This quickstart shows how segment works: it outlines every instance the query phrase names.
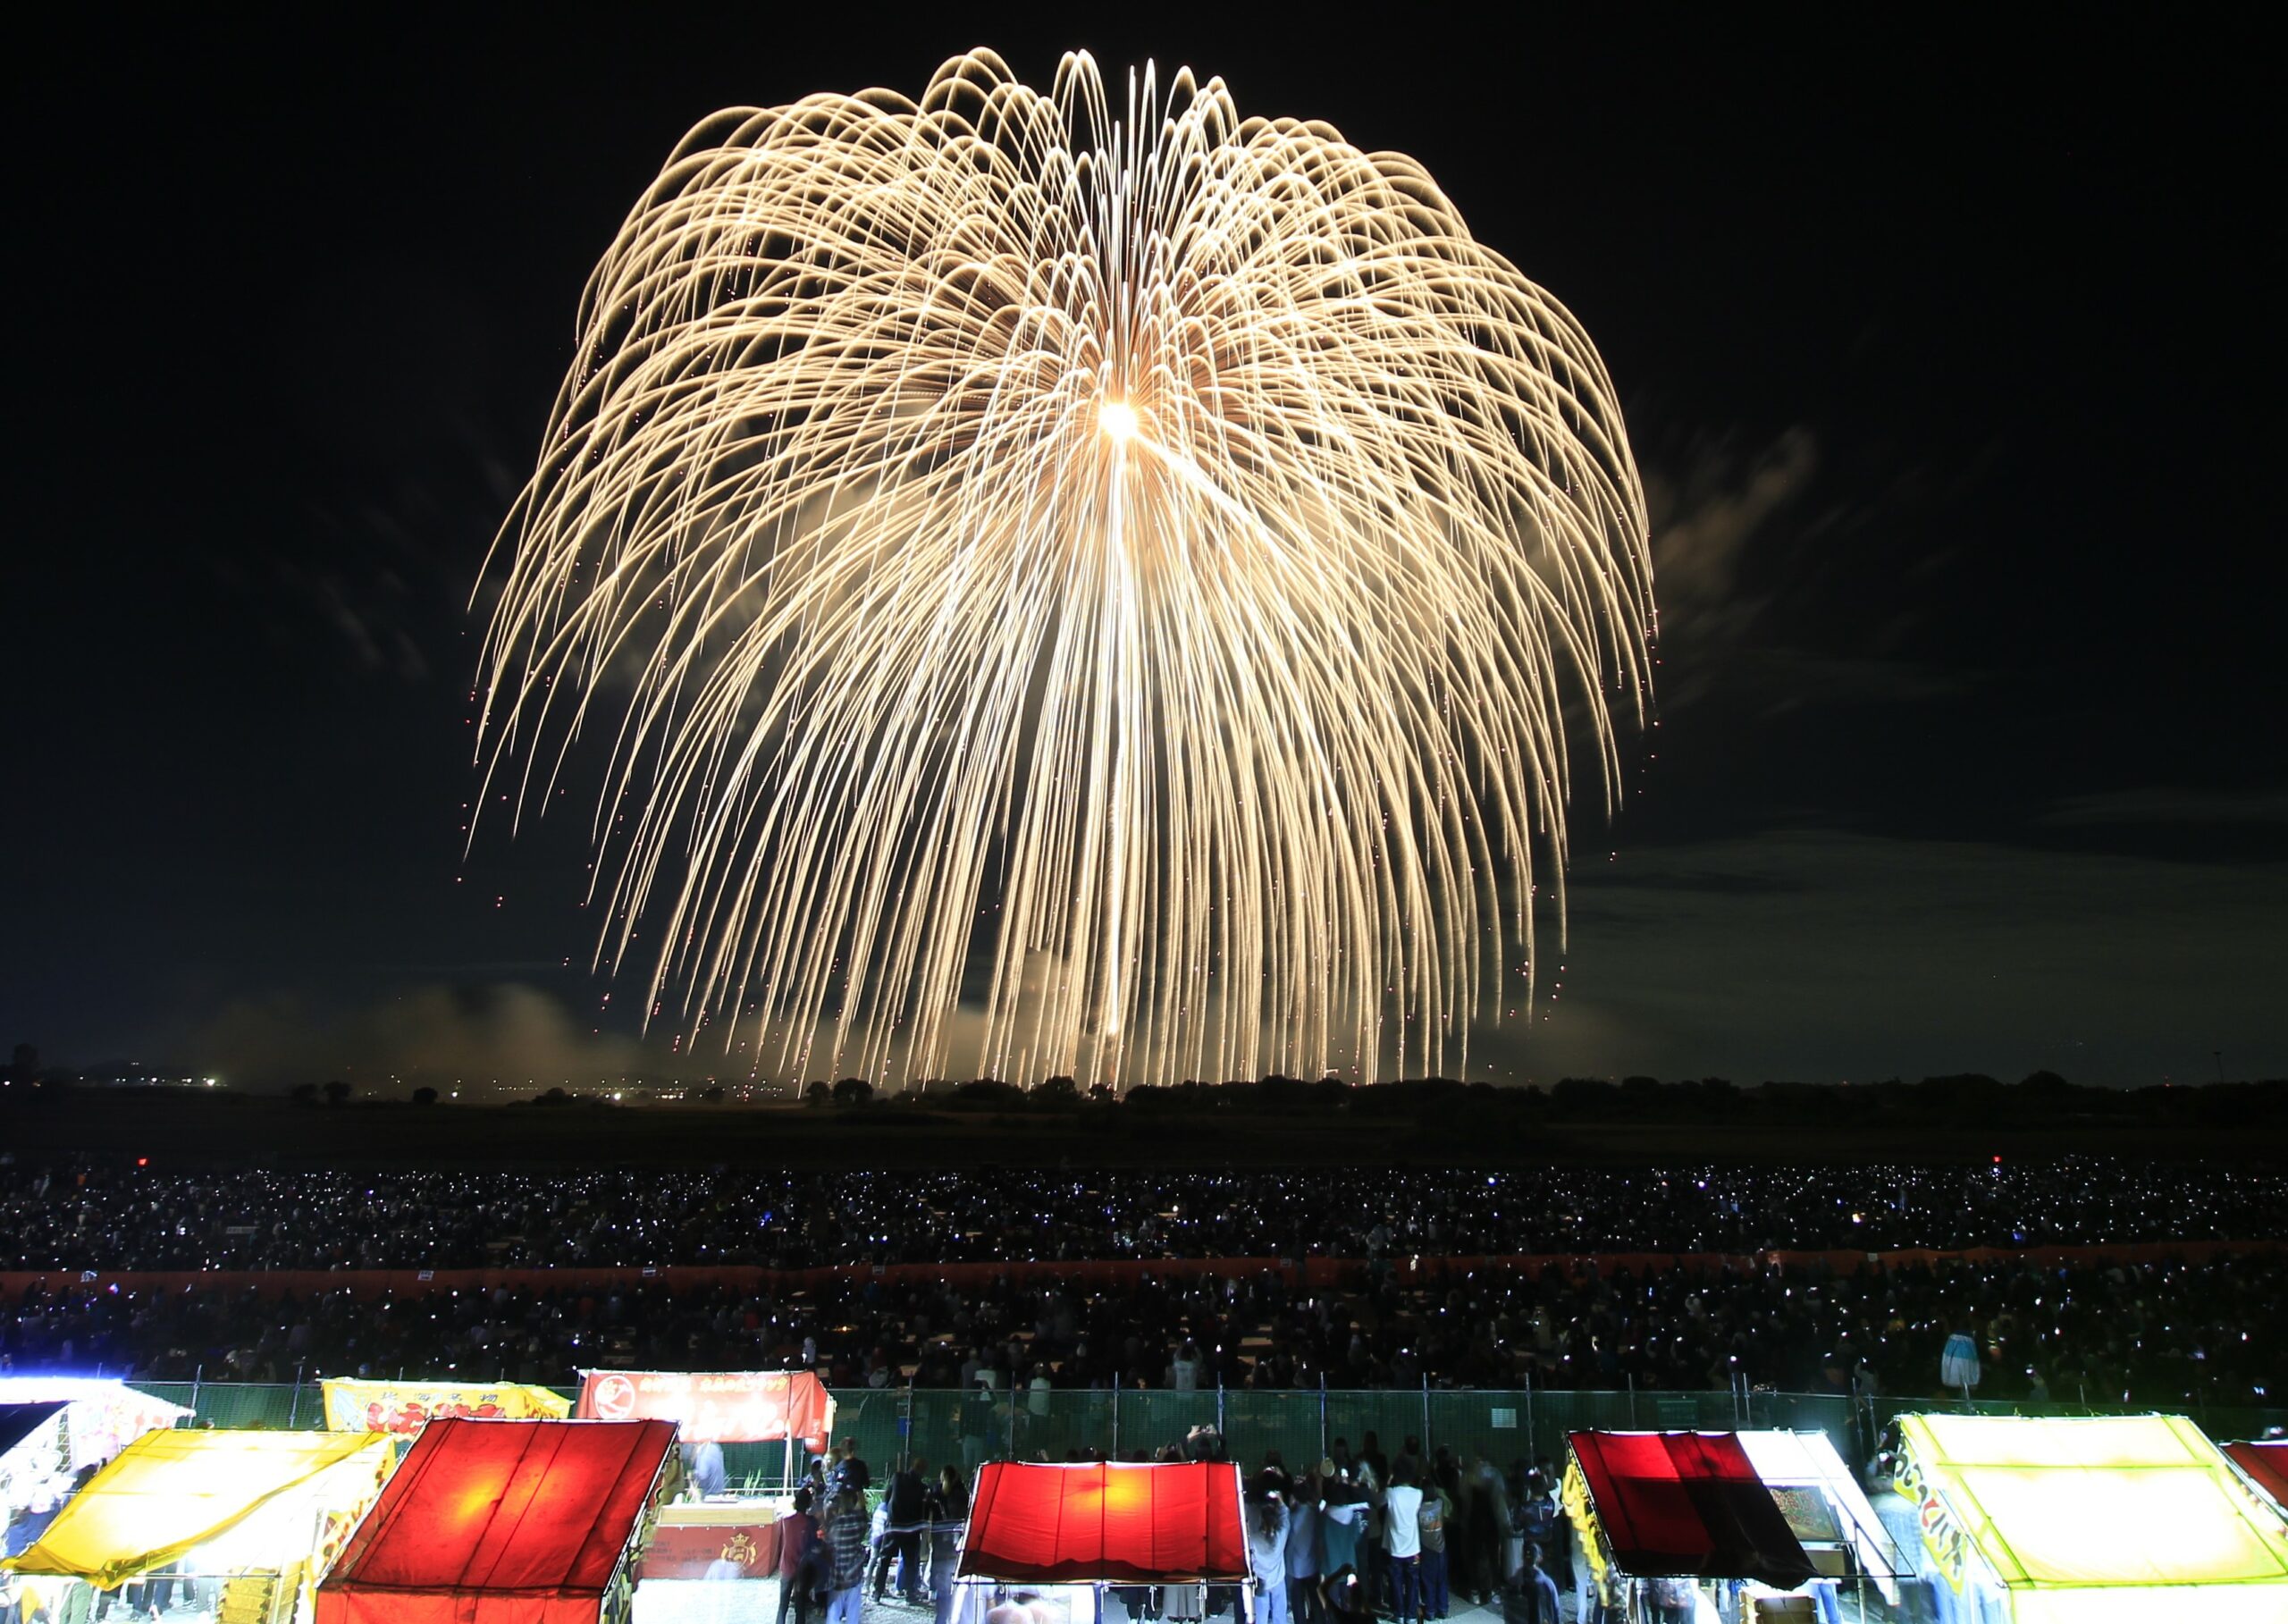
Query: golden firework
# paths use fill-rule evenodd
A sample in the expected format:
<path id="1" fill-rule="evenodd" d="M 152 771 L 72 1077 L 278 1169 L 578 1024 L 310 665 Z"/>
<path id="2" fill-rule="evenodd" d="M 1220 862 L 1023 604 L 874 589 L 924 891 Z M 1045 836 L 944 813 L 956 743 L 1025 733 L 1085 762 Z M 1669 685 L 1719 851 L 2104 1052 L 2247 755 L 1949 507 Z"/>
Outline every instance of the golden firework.
<path id="1" fill-rule="evenodd" d="M 1653 609 L 1644 501 L 1610 375 L 1577 321 L 1469 230 L 1423 168 L 1401 155 L 1359 152 L 1325 124 L 1240 117 L 1222 81 L 1133 76 L 1119 109 L 1087 55 L 1066 56 L 1044 96 L 981 50 L 945 64 L 917 103 L 883 90 L 718 114 L 686 138 L 593 272 L 540 465 L 501 533 L 506 574 L 484 649 L 482 758 L 519 803 L 553 790 L 574 737 L 602 728 L 612 739 L 596 830 L 608 920 L 597 956 L 616 968 L 653 927 L 652 1006 L 679 983 L 685 1013 L 738 1012 L 768 1064 L 920 1077 L 970 1064 L 992 1075 L 1134 1081 L 1350 1067 L 1361 1077 L 1464 1064 L 1470 1022 L 1531 951 L 1536 839 L 1563 873 L 1569 702 L 1578 702 L 1609 800 L 1618 788 L 1612 710 L 1644 711 Z"/>

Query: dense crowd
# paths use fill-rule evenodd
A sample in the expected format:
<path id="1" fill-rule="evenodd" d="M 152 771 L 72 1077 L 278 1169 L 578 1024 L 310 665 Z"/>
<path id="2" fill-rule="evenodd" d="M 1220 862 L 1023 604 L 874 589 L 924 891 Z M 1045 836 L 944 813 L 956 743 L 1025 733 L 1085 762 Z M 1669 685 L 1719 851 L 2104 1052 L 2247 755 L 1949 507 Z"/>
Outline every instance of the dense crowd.
<path id="1" fill-rule="evenodd" d="M 113 1163 L 51 1166 L 0 1162 L 0 1270 L 206 1270 L 735 1265 L 786 1268 L 862 1263 L 1401 1256 L 1473 1257 L 1628 1251 L 1749 1253 L 1770 1250 L 2011 1247 L 2143 1241 L 2248 1240 L 2288 1236 L 2288 1179 L 2277 1171 L 2074 1159 L 1995 1165 L 1703 1166 L 1394 1175 L 1386 1170 L 1291 1172 L 1083 1172 L 992 1168 L 965 1173 L 829 1175 L 606 1170 L 542 1174 L 435 1172 L 163 1172 Z"/>
<path id="2" fill-rule="evenodd" d="M 371 1298 L 345 1289 L 265 1298 L 244 1285 L 166 1291 L 93 1283 L 24 1289 L 0 1312 L 0 1367 L 128 1370 L 149 1379 L 292 1380 L 299 1372 L 573 1382 L 576 1368 L 816 1368 L 832 1385 L 1045 1393 L 1061 1389 L 1570 1388 L 1706 1391 L 1744 1383 L 1790 1392 L 1926 1393 L 1936 1384 L 1942 1345 L 1956 1331 L 1974 1338 L 1985 1368 L 1980 1395 L 2113 1402 L 2273 1406 L 2288 1374 L 2288 1258 L 2267 1252 L 2210 1259 L 2043 1267 L 2019 1261 L 1833 1270 L 1819 1266 L 1654 1271 L 1365 1266 L 1342 1289 L 1302 1287 L 1283 1270 L 1102 1282 L 1002 1275 L 980 1283 L 905 1283 L 862 1275 L 802 1290 L 676 1289 L 658 1281 L 612 1290 L 501 1285 L 487 1290 Z"/>

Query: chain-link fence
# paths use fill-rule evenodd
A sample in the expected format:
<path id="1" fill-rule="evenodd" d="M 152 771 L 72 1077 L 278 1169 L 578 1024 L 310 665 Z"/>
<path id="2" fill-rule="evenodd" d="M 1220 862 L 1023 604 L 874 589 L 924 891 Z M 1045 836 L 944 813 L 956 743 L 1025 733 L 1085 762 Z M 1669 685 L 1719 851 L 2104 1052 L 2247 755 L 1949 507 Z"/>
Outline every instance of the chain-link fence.
<path id="1" fill-rule="evenodd" d="M 959 1391 L 892 1389 L 837 1390 L 836 1438 L 854 1438 L 862 1457 L 882 1468 L 906 1455 L 970 1469 L 990 1460 L 1064 1460 L 1082 1450 L 1114 1459 L 1148 1458 L 1205 1424 L 1222 1433 L 1232 1458 L 1253 1467 L 1271 1454 L 1297 1470 L 1326 1456 L 1339 1439 L 1357 1453 L 1373 1445 L 1393 1456 L 1411 1439 L 1507 1467 L 1518 1460 L 1561 1460 L 1567 1433 L 1587 1429 L 1653 1430 L 1788 1428 L 1826 1432 L 1847 1461 L 1867 1460 L 1884 1426 L 1900 1411 L 1939 1409 L 1985 1414 L 2065 1415 L 2144 1412 L 2154 1406 L 1838 1396 L 1760 1392 L 1415 1390 L 1411 1391 Z M 321 1387 L 314 1379 L 297 1384 L 141 1383 L 143 1390 L 194 1410 L 193 1425 L 280 1429 L 324 1426 Z M 2218 1440 L 2260 1436 L 2271 1426 L 2288 1426 L 2288 1409 L 2175 1406 Z M 726 1445 L 726 1468 L 732 1480 L 757 1486 L 782 1482 L 789 1456 L 781 1443 Z"/>

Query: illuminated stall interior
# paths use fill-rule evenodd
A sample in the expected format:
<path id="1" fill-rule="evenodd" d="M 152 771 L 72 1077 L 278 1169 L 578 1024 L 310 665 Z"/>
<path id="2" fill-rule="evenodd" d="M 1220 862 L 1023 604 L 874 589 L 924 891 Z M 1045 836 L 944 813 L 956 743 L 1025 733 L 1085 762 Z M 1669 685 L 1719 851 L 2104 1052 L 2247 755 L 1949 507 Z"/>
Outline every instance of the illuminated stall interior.
<path id="1" fill-rule="evenodd" d="M 1898 1600 L 1897 1579 L 1914 1571 L 1825 1434 L 1766 1431 L 1733 1433 L 1575 1433 L 1571 1436 L 1561 1494 L 1596 1582 L 1622 1607 L 1648 1597 L 1656 1582 L 1687 1581 L 1696 1589 L 1722 1594 L 1726 1615 L 1749 1619 L 1810 1616 L 1822 1589 L 1834 1613 L 1847 1619 L 1886 1616 Z"/>
<path id="2" fill-rule="evenodd" d="M 280 1624 L 307 1613 L 307 1593 L 380 1489 L 393 1452 L 386 1437 L 320 1433 L 165 1430 L 148 1433 L 128 1445 L 67 1503 L 33 1544 L 10 1564 L 36 1592 L 46 1586 L 57 1595 L 72 1583 L 126 1593 L 130 1611 L 147 1616 L 150 1608 L 222 1624 Z"/>
<path id="3" fill-rule="evenodd" d="M 2019 1624 L 2127 1624 L 2180 1619 L 2208 1624 L 2278 1624 L 2288 1618 L 2288 1518 L 2260 1496 L 2191 1420 L 2167 1416 L 2043 1418 L 1924 1414 L 1900 1417 L 1899 1493 L 1916 1507 L 1928 1552 L 1929 1583 L 1948 1586 L 1956 1613 Z"/>

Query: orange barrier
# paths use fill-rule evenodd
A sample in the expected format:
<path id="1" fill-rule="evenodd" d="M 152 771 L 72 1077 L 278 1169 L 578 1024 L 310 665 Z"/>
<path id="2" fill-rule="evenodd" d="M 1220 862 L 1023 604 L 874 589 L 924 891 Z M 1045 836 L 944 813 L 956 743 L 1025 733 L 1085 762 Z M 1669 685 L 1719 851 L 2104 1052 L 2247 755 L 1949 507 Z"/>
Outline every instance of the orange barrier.
<path id="1" fill-rule="evenodd" d="M 0 1272 L 0 1298 L 19 1299 L 27 1292 L 250 1291 L 263 1299 L 346 1290 L 365 1298 L 510 1288 L 585 1292 L 654 1285 L 678 1292 L 718 1287 L 778 1293 L 850 1283 L 985 1284 L 1004 1277 L 1014 1283 L 1050 1281 L 1111 1285 L 1155 1277 L 1252 1277 L 1278 1273 L 1293 1287 L 1339 1288 L 1365 1281 L 1377 1266 L 1361 1258 L 1300 1258 L 1056 1260 L 842 1266 L 792 1270 L 744 1266 L 704 1266 L 311 1271 Z M 2209 1259 L 2221 1255 L 2280 1252 L 2288 1241 L 2272 1241 L 2121 1243 L 2020 1249 L 1777 1250 L 1755 1254 L 1633 1252 L 1391 1258 L 1382 1264 L 1409 1283 L 1461 1279 L 1479 1271 L 1540 1273 L 1553 1267 L 1570 1275 L 1670 1271 L 1749 1273 L 1777 1266 L 1821 1266 L 1846 1274 L 1862 1267 L 1927 1267 L 1947 1263 L 2023 1263 L 2044 1266 Z"/>

